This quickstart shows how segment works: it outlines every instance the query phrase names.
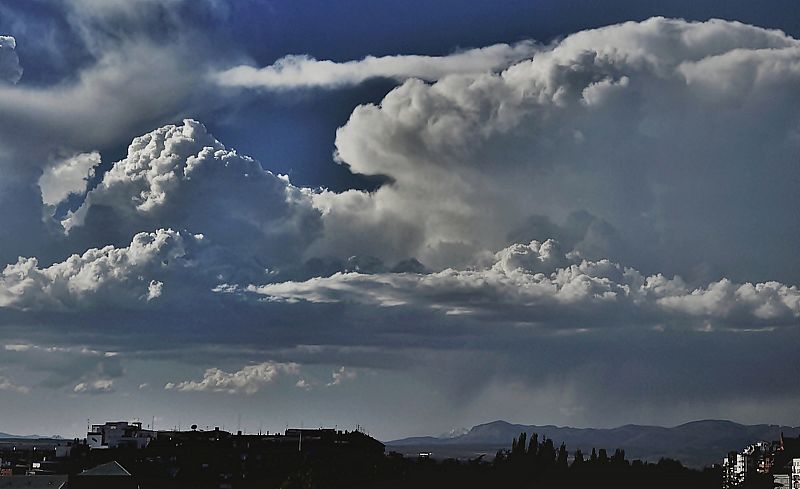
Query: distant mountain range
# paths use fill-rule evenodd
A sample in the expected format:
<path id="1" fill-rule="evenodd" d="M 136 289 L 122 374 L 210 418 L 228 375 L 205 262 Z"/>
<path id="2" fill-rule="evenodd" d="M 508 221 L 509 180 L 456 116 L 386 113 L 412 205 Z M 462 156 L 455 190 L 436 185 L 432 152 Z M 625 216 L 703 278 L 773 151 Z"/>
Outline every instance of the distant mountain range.
<path id="1" fill-rule="evenodd" d="M 61 437 L 55 435 L 53 436 L 31 435 L 16 435 L 0 432 L 0 439 L 57 439 Z"/>
<path id="2" fill-rule="evenodd" d="M 740 449 L 753 442 L 778 440 L 782 431 L 785 437 L 800 437 L 800 427 L 793 427 L 774 425 L 745 425 L 723 420 L 704 420 L 687 423 L 671 428 L 641 425 L 629 425 L 607 429 L 560 427 L 550 425 L 544 426 L 513 424 L 503 421 L 496 421 L 475 426 L 464 434 L 452 437 L 414 437 L 386 442 L 387 449 L 409 455 L 430 451 L 435 457 L 469 458 L 484 455 L 491 457 L 501 448 L 509 449 L 513 438 L 524 431 L 529 435 L 537 432 L 540 440 L 546 437 L 553 440 L 557 446 L 564 442 L 571 454 L 579 447 L 587 456 L 593 448 L 605 448 L 612 453 L 617 448 L 625 449 L 627 459 L 655 461 L 663 457 L 678 459 L 687 466 L 700 467 L 720 462 L 727 452 Z"/>

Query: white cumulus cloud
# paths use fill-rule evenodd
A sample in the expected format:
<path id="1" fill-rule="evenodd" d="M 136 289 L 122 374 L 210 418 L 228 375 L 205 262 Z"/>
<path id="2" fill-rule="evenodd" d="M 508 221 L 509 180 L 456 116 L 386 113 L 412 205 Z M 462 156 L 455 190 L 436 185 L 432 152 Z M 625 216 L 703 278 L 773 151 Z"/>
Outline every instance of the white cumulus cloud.
<path id="1" fill-rule="evenodd" d="M 341 384 L 347 381 L 357 379 L 357 372 L 351 369 L 342 366 L 337 370 L 332 373 L 332 380 L 326 386 L 336 386 Z"/>
<path id="2" fill-rule="evenodd" d="M 299 365 L 292 363 L 270 362 L 244 366 L 241 370 L 233 372 L 227 372 L 218 368 L 210 368 L 206 370 L 201 380 L 188 380 L 176 383 L 170 382 L 165 385 L 165 390 L 217 392 L 222 392 L 230 394 L 238 394 L 242 393 L 250 395 L 255 394 L 265 386 L 274 382 L 282 375 L 295 375 L 299 373 Z"/>
<path id="3" fill-rule="evenodd" d="M 96 380 L 80 382 L 73 387 L 73 392 L 79 394 L 97 394 L 110 393 L 114 391 L 114 383 L 112 379 L 98 379 Z"/>
<path id="4" fill-rule="evenodd" d="M 738 284 L 724 279 L 698 287 L 691 287 L 680 277 L 667 278 L 660 274 L 647 276 L 634 269 L 607 260 L 589 261 L 571 253 L 565 254 L 556 242 L 548 240 L 542 243 L 534 241 L 526 245 L 516 244 L 498 252 L 490 266 L 461 270 L 450 269 L 430 274 L 396 273 L 365 274 L 359 273 L 338 273 L 329 277 L 320 277 L 301 282 L 286 282 L 246 287 L 247 292 L 265 296 L 270 300 L 320 303 L 341 302 L 389 307 L 421 307 L 439 310 L 446 314 L 467 314 L 481 317 L 488 321 L 509 320 L 521 323 L 549 324 L 556 328 L 566 325 L 573 328 L 589 328 L 615 321 L 622 325 L 637 324 L 715 325 L 757 329 L 779 325 L 796 325 L 800 319 L 800 288 L 775 282 Z"/>
<path id="5" fill-rule="evenodd" d="M 357 61 L 337 62 L 329 60 L 319 60 L 306 55 L 292 55 L 283 57 L 270 66 L 259 68 L 243 65 L 224 70 L 213 75 L 216 82 L 223 86 L 234 86 L 272 90 L 282 90 L 302 88 L 325 88 L 329 89 L 355 85 L 370 79 L 379 77 L 400 80 L 415 78 L 432 81 L 454 73 L 480 73 L 502 69 L 517 61 L 531 56 L 539 49 L 534 42 L 524 41 L 512 45 L 500 44 L 458 52 L 444 56 L 401 55 L 377 57 L 369 56 Z"/>
<path id="6" fill-rule="evenodd" d="M 7 265 L 0 275 L 0 307 L 28 310 L 59 310 L 83 307 L 105 303 L 132 303 L 142 296 L 154 298 L 161 294 L 161 284 L 144 279 L 147 275 L 159 275 L 175 261 L 185 255 L 184 237 L 175 231 L 161 229 L 151 233 L 139 233 L 134 236 L 129 246 L 121 248 L 112 246 L 90 249 L 80 255 L 72 255 L 67 260 L 40 268 L 37 258 L 20 258 L 17 263 Z"/>
<path id="7" fill-rule="evenodd" d="M 72 194 L 82 194 L 86 189 L 87 178 L 91 176 L 92 169 L 101 163 L 101 158 L 98 151 L 86 153 L 80 153 L 65 159 L 45 169 L 39 180 L 39 185 L 41 189 L 43 202 L 49 205 L 57 204 Z"/>
<path id="8" fill-rule="evenodd" d="M 266 267 L 296 259 L 321 230 L 320 212 L 312 206 L 310 190 L 294 186 L 284 177 L 264 170 L 258 161 L 226 148 L 209 133 L 203 125 L 193 120 L 184 120 L 181 125 L 167 125 L 133 140 L 124 159 L 114 163 L 96 187 L 89 191 L 83 204 L 63 222 L 72 240 L 90 240 L 99 233 L 108 236 L 113 233 L 116 241 L 126 239 L 137 230 L 165 228 L 198 230 L 217 251 L 212 263 L 238 271 L 260 267 L 262 274 Z M 114 229 L 109 229 L 108 222 L 114 222 Z"/>

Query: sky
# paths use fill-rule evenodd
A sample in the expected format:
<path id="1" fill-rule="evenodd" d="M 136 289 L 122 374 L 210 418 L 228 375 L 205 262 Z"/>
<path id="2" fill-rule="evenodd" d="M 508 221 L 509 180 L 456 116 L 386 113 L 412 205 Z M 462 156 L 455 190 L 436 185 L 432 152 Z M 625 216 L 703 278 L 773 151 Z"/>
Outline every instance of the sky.
<path id="1" fill-rule="evenodd" d="M 670 426 L 701 418 L 798 425 L 800 394 L 800 112 L 800 13 L 792 1 L 442 1 L 438 2 L 153 0 L 0 0 L 0 432 L 84 436 L 87 421 L 138 420 L 161 429 L 196 425 L 248 431 L 283 431 L 287 426 L 363 428 L 382 440 L 448 431 L 498 419 L 528 424 L 609 427 L 632 423 Z"/>

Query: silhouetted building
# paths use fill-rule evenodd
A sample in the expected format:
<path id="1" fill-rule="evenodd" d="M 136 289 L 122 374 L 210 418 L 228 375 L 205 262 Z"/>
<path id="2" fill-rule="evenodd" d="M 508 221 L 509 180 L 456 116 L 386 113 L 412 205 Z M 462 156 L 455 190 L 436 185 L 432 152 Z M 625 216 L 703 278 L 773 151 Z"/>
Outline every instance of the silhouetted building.
<path id="1" fill-rule="evenodd" d="M 91 449 L 100 449 L 126 447 L 136 448 L 140 449 L 146 447 L 152 439 L 156 438 L 158 432 L 142 429 L 141 422 L 123 422 L 107 422 L 101 425 L 92 425 L 91 430 L 87 434 L 87 443 Z"/>
<path id="2" fill-rule="evenodd" d="M 723 489 L 732 489 L 740 486 L 755 474 L 764 475 L 771 475 L 776 489 L 800 489 L 800 438 L 785 438 L 781 432 L 779 441 L 770 443 L 766 442 L 759 442 L 748 446 L 740 452 L 730 452 L 723 460 L 722 469 Z"/>
<path id="3" fill-rule="evenodd" d="M 69 478 L 68 487 L 70 489 L 138 489 L 139 487 L 134 476 L 117 462 L 112 462 L 106 463 L 85 471 Z"/>
<path id="4" fill-rule="evenodd" d="M 762 441 L 749 445 L 740 452 L 729 452 L 727 456 L 723 459 L 722 469 L 723 473 L 723 489 L 732 489 L 744 483 L 754 474 L 768 474 L 772 473 L 775 460 L 775 453 L 779 445 L 778 443 L 771 443 Z"/>
<path id="5" fill-rule="evenodd" d="M 359 431 L 339 431 L 332 429 L 287 429 L 281 441 L 286 445 L 290 446 L 296 444 L 299 451 L 310 451 L 324 449 L 353 450 L 376 453 L 384 453 L 385 447 L 383 443 Z M 273 435 L 272 439 L 279 439 L 281 435 Z"/>
<path id="6" fill-rule="evenodd" d="M 731 489 L 741 483 L 739 480 L 737 473 L 737 452 L 733 451 L 723 458 L 722 467 L 722 485 L 723 489 Z"/>
<path id="7" fill-rule="evenodd" d="M 790 481 L 790 487 L 793 489 L 800 489 L 800 467 L 797 462 L 800 461 L 800 437 L 796 438 L 785 438 L 782 433 L 774 453 L 773 474 L 788 477 Z"/>
<path id="8" fill-rule="evenodd" d="M 773 474 L 773 483 L 774 489 L 791 489 L 791 476 L 787 474 Z"/>

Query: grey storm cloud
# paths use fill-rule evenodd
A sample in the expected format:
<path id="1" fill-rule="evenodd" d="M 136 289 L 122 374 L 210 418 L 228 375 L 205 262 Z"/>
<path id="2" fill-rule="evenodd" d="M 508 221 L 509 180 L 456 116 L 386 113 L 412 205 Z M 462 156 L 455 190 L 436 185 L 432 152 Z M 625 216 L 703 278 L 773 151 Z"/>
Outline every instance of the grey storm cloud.
<path id="1" fill-rule="evenodd" d="M 24 394 L 28 393 L 31 389 L 29 387 L 16 384 L 16 383 L 7 377 L 0 375 L 0 390 L 14 392 Z"/>
<path id="2" fill-rule="evenodd" d="M 0 136 L 0 143 L 11 149 L 25 142 L 43 144 L 43 147 L 27 146 L 26 151 L 57 150 L 63 148 L 71 150 L 90 150 L 118 143 L 118 138 L 161 124 L 166 120 L 174 119 L 191 103 L 197 87 L 191 79 L 193 71 L 189 57 L 180 45 L 158 46 L 146 40 L 121 44 L 103 53 L 96 62 L 80 70 L 74 81 L 45 86 L 0 85 L 0 121 L 6 129 Z M 58 139 L 47 138 L 47 134 L 58 134 Z M 40 162 L 37 167 L 45 166 Z"/>
<path id="3" fill-rule="evenodd" d="M 0 81 L 2 81 L 13 84 L 18 82 L 23 73 L 16 50 L 16 41 L 14 37 L 8 36 L 0 36 Z"/>
<path id="4" fill-rule="evenodd" d="M 113 379 L 122 377 L 124 370 L 117 352 L 102 351 L 83 346 L 66 346 L 40 345 L 29 343 L 8 343 L 2 346 L 3 355 L 0 359 L 0 369 L 23 365 L 34 372 L 35 380 L 19 388 L 29 391 L 36 386 L 54 389 L 64 389 L 76 393 L 91 393 L 98 386 L 106 385 L 106 390 L 110 390 L 113 385 Z"/>

